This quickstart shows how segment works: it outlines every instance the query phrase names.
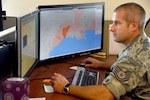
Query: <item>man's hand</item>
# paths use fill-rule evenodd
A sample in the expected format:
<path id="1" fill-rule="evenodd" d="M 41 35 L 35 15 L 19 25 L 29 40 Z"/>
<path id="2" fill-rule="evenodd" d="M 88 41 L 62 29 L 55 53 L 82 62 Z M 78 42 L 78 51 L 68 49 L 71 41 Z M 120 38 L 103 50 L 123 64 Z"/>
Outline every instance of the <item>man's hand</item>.
<path id="1" fill-rule="evenodd" d="M 54 74 L 51 78 L 51 83 L 55 91 L 55 92 L 62 93 L 65 86 L 65 85 L 69 83 L 69 82 L 65 77 L 60 74 L 56 73 L 54 73 Z"/>
<path id="2" fill-rule="evenodd" d="M 100 68 L 101 62 L 98 60 L 94 58 L 89 57 L 86 59 L 82 61 L 85 62 L 90 62 L 90 64 L 86 64 L 85 67 L 86 67 L 89 68 L 87 67 L 94 68 Z"/>
<path id="3" fill-rule="evenodd" d="M 108 62 L 108 63 L 100 61 L 94 58 L 90 57 L 87 58 L 81 62 L 90 62 L 90 64 L 86 64 L 85 67 L 88 68 L 101 68 L 110 69 L 110 66 L 115 62 Z"/>

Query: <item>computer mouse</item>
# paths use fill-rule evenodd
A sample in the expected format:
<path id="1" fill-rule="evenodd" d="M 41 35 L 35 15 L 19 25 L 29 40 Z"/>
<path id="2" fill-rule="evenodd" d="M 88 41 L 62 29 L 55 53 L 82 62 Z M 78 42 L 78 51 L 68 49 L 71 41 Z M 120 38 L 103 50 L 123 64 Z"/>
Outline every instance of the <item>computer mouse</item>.
<path id="1" fill-rule="evenodd" d="M 86 64 L 91 64 L 91 62 L 89 62 L 85 61 L 87 62 L 82 62 L 80 65 L 81 67 L 85 67 Z"/>

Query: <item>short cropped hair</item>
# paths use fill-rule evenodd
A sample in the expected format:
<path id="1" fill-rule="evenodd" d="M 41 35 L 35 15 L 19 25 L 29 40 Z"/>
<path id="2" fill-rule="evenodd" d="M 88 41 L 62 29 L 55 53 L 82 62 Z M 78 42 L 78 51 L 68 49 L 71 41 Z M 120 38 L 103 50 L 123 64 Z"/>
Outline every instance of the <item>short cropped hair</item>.
<path id="1" fill-rule="evenodd" d="M 124 19 L 129 25 L 132 21 L 137 20 L 139 23 L 139 28 L 143 30 L 145 26 L 146 20 L 146 13 L 143 7 L 138 4 L 134 3 L 125 3 L 127 4 L 123 4 L 117 7 L 114 11 L 115 12 L 116 12 L 123 9 L 125 13 L 124 18 Z"/>

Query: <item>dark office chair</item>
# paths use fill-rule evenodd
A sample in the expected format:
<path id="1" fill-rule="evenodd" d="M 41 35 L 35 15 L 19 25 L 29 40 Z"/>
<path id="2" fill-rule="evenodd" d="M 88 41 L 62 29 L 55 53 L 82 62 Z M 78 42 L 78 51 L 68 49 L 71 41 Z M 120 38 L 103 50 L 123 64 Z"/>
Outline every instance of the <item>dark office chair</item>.
<path id="1" fill-rule="evenodd" d="M 146 23 L 145 28 L 147 28 L 150 23 L 150 17 L 149 19 Z"/>
<path id="2" fill-rule="evenodd" d="M 7 77 L 9 76 L 10 72 L 10 67 L 11 69 L 10 64 L 10 46 L 9 45 L 5 45 L 4 46 L 3 41 L 0 41 L 0 84 L 2 84 L 2 80 Z M 2 98 L 2 85 L 0 85 L 0 98 Z"/>
<path id="3" fill-rule="evenodd" d="M 1 78 L 7 75 L 8 73 L 9 75 L 10 68 L 10 64 L 9 66 L 10 62 L 10 59 L 9 54 L 10 56 L 9 51 L 9 46 L 7 45 L 8 46 L 4 46 L 0 47 L 0 78 Z"/>
<path id="4" fill-rule="evenodd" d="M 14 55 L 13 57 L 14 51 L 14 43 L 12 42 L 0 41 L 0 79 L 7 77 L 9 77 L 11 73 L 11 68 L 13 64 Z"/>
<path id="5" fill-rule="evenodd" d="M 149 19 L 146 23 L 145 27 L 145 31 L 148 36 L 150 36 L 150 17 Z"/>

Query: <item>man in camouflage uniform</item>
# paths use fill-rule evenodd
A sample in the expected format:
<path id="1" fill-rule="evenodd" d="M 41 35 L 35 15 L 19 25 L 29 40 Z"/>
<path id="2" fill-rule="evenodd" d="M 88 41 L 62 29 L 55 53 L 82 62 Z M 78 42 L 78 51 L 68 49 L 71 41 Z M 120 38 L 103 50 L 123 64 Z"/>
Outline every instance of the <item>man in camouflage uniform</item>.
<path id="1" fill-rule="evenodd" d="M 126 45 L 126 48 L 120 53 L 119 53 L 117 61 L 113 64 L 111 68 L 112 72 L 110 72 L 110 74 L 103 82 L 107 87 L 113 94 L 117 99 L 125 100 L 150 99 L 150 75 L 150 41 L 149 37 L 147 37 L 143 30 L 144 28 L 145 16 L 145 12 L 143 8 L 131 3 L 129 4 L 127 4 L 117 7 L 114 12 L 125 11 L 125 20 L 129 22 L 127 23 L 131 23 L 134 22 L 133 25 L 135 20 L 139 20 L 139 30 L 140 30 L 137 35 L 132 41 L 127 43 L 126 42 L 122 42 Z M 110 28 L 110 31 L 115 32 L 115 29 L 112 28 L 116 27 L 115 25 L 115 21 Z M 114 40 L 120 42 L 120 40 L 116 38 Z"/>
<path id="2" fill-rule="evenodd" d="M 148 37 L 144 34 L 146 33 L 142 33 L 133 41 L 118 55 L 118 59 L 112 66 L 112 72 L 110 72 L 110 74 L 103 82 L 103 84 L 105 84 L 115 96 L 115 97 L 119 99 L 120 98 L 120 100 L 139 100 L 139 98 L 143 98 L 144 99 L 148 98 L 148 95 L 150 98 L 150 89 L 149 85 L 148 78 L 150 78 L 148 74 L 149 74 L 150 68 L 150 50 L 149 52 L 150 47 L 149 45 L 150 41 Z M 121 98 L 119 97 L 121 96 Z M 128 96 L 128 99 L 127 98 Z M 130 96 L 130 99 L 129 98 Z"/>
<path id="3" fill-rule="evenodd" d="M 129 3 L 121 5 L 114 10 L 113 16 L 112 18 L 113 22 L 109 29 L 112 33 L 115 41 L 119 43 L 123 43 L 127 47 L 120 53 L 119 53 L 117 61 L 111 66 L 111 70 L 110 74 L 106 77 L 101 85 L 91 86 L 86 86 L 82 87 L 71 85 L 67 85 L 69 88 L 68 94 L 69 94 L 80 97 L 80 98 L 96 100 L 116 100 L 114 99 L 121 100 L 141 100 L 145 99 L 150 100 L 150 40 L 144 32 L 145 20 L 145 15 L 146 17 L 145 11 L 141 6 L 135 3 Z M 54 76 L 51 77 L 52 79 L 53 86 L 55 91 L 61 93 L 66 85 L 70 82 L 63 76 L 57 73 L 54 73 Z M 90 57 L 86 59 L 82 62 L 87 61 L 92 63 L 90 64 L 86 64 L 85 67 L 100 68 L 106 68 L 105 63 L 97 60 L 93 58 Z"/>

